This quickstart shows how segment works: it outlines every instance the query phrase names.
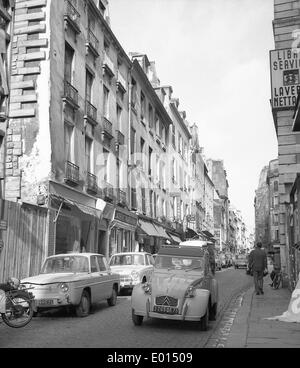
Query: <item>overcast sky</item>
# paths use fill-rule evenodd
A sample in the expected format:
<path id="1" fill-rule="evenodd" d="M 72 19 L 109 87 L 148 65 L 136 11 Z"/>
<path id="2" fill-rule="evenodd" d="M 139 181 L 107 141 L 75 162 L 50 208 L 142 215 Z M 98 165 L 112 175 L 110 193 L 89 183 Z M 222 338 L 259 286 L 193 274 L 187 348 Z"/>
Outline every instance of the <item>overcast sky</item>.
<path id="1" fill-rule="evenodd" d="M 156 69 L 162 85 L 173 85 L 174 97 L 180 98 L 180 110 L 186 110 L 189 123 L 198 123 L 201 143 L 207 158 L 223 159 L 228 176 L 230 201 L 236 208 L 240 209 L 247 225 L 254 228 L 254 198 L 262 168 L 278 155 L 277 142 L 269 101 L 271 94 L 270 83 L 269 50 L 274 49 L 274 43 L 272 30 L 273 10 L 273 0 L 110 0 L 110 9 L 111 27 L 126 52 L 136 51 L 147 54 L 150 60 L 156 61 Z"/>

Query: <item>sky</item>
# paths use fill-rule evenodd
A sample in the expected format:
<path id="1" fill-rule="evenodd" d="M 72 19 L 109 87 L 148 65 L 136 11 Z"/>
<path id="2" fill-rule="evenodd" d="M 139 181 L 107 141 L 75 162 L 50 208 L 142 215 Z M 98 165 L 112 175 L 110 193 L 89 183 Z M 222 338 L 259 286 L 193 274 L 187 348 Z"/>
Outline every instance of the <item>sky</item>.
<path id="1" fill-rule="evenodd" d="M 254 207 L 254 198 L 262 168 L 278 155 L 277 140 L 269 101 L 271 97 L 269 51 L 275 48 L 272 27 L 272 22 L 274 15 L 273 0 L 109 0 L 111 27 L 126 52 L 139 52 L 147 54 L 150 61 L 155 61 L 157 73 L 162 85 L 173 85 L 173 96 L 180 99 L 179 110 L 187 112 L 187 119 L 191 124 L 197 123 L 199 127 L 199 139 L 206 158 L 223 159 L 229 183 L 229 198 L 233 206 L 240 210 L 248 227 L 251 231 L 255 226 Z"/>

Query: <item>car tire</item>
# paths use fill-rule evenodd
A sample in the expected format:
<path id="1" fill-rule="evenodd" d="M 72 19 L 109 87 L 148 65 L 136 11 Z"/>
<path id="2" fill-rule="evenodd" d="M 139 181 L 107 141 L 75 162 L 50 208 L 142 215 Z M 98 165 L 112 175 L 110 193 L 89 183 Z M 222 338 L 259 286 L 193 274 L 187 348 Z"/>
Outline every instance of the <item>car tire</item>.
<path id="1" fill-rule="evenodd" d="M 115 288 L 116 287 L 113 287 L 112 292 L 112 294 L 110 298 L 108 299 L 107 300 L 108 305 L 111 307 L 116 305 L 117 301 L 117 292 Z"/>
<path id="2" fill-rule="evenodd" d="M 200 330 L 202 331 L 206 331 L 208 330 L 209 316 L 209 311 L 208 306 L 205 314 L 201 319 L 200 322 Z"/>
<path id="3" fill-rule="evenodd" d="M 143 322 L 144 317 L 142 316 L 136 315 L 134 309 L 132 309 L 132 320 L 135 326 L 141 326 Z"/>
<path id="4" fill-rule="evenodd" d="M 90 312 L 91 303 L 91 299 L 89 293 L 85 290 L 84 290 L 81 297 L 80 303 L 75 309 L 76 316 L 80 318 L 83 318 L 88 316 Z"/>
<path id="5" fill-rule="evenodd" d="M 211 321 L 215 321 L 217 316 L 217 311 L 218 307 L 216 302 L 210 309 L 209 314 L 209 320 Z"/>

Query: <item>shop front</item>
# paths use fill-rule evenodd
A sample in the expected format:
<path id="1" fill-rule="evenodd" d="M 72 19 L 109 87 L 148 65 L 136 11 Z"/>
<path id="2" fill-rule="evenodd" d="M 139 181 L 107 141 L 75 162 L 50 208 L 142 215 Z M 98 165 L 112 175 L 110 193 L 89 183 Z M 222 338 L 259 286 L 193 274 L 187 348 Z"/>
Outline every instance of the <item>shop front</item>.
<path id="1" fill-rule="evenodd" d="M 50 185 L 49 204 L 50 211 L 53 215 L 49 217 L 49 236 L 48 253 L 49 255 L 70 253 L 75 252 L 98 252 L 97 242 L 99 225 L 102 218 L 103 211 L 96 208 L 96 200 L 92 200 L 88 197 L 81 195 L 55 183 Z"/>
<path id="2" fill-rule="evenodd" d="M 108 257 L 110 257 L 114 254 L 119 253 L 135 251 L 135 233 L 137 226 L 138 219 L 137 215 L 121 207 L 118 207 L 113 210 L 113 213 L 109 227 L 109 250 Z"/>
<path id="3" fill-rule="evenodd" d="M 136 234 L 137 243 L 136 244 L 136 251 L 143 251 L 148 252 L 155 255 L 158 251 L 161 245 L 166 243 L 167 241 L 171 241 L 170 237 L 162 226 L 154 222 L 150 219 L 144 217 L 140 217 L 139 220 L 137 229 Z"/>

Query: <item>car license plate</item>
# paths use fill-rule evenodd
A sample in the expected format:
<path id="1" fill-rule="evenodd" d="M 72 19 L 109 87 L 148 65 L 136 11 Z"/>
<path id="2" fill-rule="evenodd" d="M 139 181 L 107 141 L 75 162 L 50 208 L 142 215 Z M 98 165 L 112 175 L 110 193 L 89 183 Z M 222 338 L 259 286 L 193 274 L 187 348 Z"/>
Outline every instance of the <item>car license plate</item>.
<path id="1" fill-rule="evenodd" d="M 38 301 L 38 305 L 41 306 L 49 306 L 54 305 L 54 300 L 52 299 L 42 299 Z"/>
<path id="2" fill-rule="evenodd" d="M 154 306 L 154 310 L 153 311 L 157 313 L 164 314 L 174 315 L 179 314 L 179 309 L 174 307 L 164 306 Z"/>

